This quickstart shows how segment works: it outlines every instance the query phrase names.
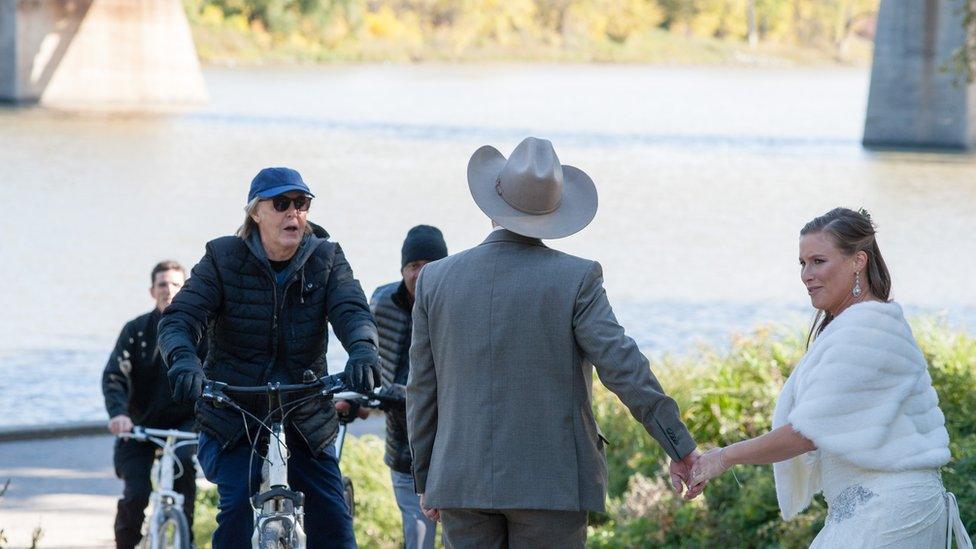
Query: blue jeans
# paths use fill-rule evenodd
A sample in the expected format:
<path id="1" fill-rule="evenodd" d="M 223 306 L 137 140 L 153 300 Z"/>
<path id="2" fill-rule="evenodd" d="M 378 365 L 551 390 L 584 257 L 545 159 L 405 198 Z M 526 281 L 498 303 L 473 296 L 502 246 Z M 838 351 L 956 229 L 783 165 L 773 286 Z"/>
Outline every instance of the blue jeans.
<path id="1" fill-rule="evenodd" d="M 344 549 L 357 547 L 352 526 L 352 519 L 345 504 L 342 481 L 334 446 L 330 444 L 323 456 L 313 457 L 301 437 L 286 433 L 290 456 L 288 462 L 288 481 L 291 488 L 305 494 L 304 521 L 308 549 L 340 548 Z M 252 461 L 250 444 L 246 440 L 235 446 L 221 451 L 219 441 L 201 432 L 198 450 L 198 460 L 207 479 L 217 485 L 219 498 L 216 530 L 213 535 L 212 544 L 213 549 L 236 549 L 250 547 L 253 528 L 253 510 L 249 498 L 260 489 L 261 473 L 261 460 L 255 457 Z M 250 461 L 252 470 L 247 472 Z"/>
<path id="2" fill-rule="evenodd" d="M 401 514 L 403 526 L 404 544 L 406 549 L 435 549 L 436 523 L 427 518 L 422 512 L 419 497 L 415 492 L 414 483 L 412 475 L 396 471 L 391 469 L 391 478 L 395 496 Z"/>

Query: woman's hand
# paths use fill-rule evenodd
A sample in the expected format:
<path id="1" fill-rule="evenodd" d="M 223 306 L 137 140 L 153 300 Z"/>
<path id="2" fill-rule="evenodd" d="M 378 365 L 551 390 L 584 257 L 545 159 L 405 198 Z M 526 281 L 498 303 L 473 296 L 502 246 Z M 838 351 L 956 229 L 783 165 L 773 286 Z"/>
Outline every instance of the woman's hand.
<path id="1" fill-rule="evenodd" d="M 724 455 L 724 448 L 717 448 L 708 451 L 697 460 L 692 468 L 691 474 L 690 485 L 694 487 L 720 475 L 729 469 L 729 465 L 726 461 Z"/>

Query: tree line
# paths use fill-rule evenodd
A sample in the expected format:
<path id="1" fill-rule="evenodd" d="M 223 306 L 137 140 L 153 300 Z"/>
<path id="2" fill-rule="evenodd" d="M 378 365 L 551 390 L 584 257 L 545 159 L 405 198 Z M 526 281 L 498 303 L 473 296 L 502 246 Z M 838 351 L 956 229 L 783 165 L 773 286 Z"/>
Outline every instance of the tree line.
<path id="1" fill-rule="evenodd" d="M 842 59 L 855 36 L 871 39 L 879 0 L 184 0 L 191 19 L 196 25 L 251 34 L 264 46 L 301 48 L 323 54 L 344 52 L 360 58 L 383 57 L 422 58 L 434 50 L 443 58 L 477 57 L 477 52 L 496 51 L 530 55 L 532 50 L 606 50 L 648 47 L 663 36 L 714 39 L 756 46 L 766 43 L 820 48 Z"/>

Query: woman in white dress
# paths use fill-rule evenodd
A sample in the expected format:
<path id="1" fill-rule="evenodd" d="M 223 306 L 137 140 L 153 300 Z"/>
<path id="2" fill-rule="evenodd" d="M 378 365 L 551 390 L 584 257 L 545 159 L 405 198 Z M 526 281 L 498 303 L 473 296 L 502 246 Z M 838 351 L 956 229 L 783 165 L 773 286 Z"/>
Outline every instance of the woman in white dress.
<path id="1" fill-rule="evenodd" d="M 973 548 L 960 518 L 954 496 L 943 489 L 939 468 L 950 460 L 945 420 L 924 359 L 899 306 L 889 300 L 890 276 L 876 241 L 874 227 L 867 212 L 838 208 L 808 223 L 800 233 L 801 278 L 818 313 L 805 355 L 784 385 L 774 412 L 772 432 L 705 453 L 694 466 L 690 482 L 695 488 L 736 464 L 773 464 L 778 502 L 783 518 L 789 520 L 809 506 L 815 494 L 822 491 L 829 507 L 826 523 L 813 542 L 812 548 L 886 547 L 911 549 L 947 547 L 954 541 L 961 548 Z"/>

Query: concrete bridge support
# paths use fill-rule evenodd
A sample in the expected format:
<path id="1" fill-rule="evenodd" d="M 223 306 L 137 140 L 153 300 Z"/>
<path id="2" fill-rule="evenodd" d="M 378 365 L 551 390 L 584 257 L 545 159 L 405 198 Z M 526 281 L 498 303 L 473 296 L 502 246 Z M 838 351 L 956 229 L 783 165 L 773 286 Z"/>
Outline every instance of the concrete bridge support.
<path id="1" fill-rule="evenodd" d="M 124 110 L 148 110 L 178 108 L 206 102 L 207 94 L 186 16 L 179 0 L 0 0 L 0 100 L 29 103 L 38 102 L 50 106 L 72 108 L 100 108 Z"/>
<path id="2" fill-rule="evenodd" d="M 955 71 L 952 61 L 953 54 L 966 43 L 967 31 L 964 27 L 962 12 L 966 0 L 881 0 L 877 25 L 873 65 L 863 143 L 867 147 L 956 149 L 969 150 L 976 146 L 976 86 L 966 82 L 965 76 Z"/>

